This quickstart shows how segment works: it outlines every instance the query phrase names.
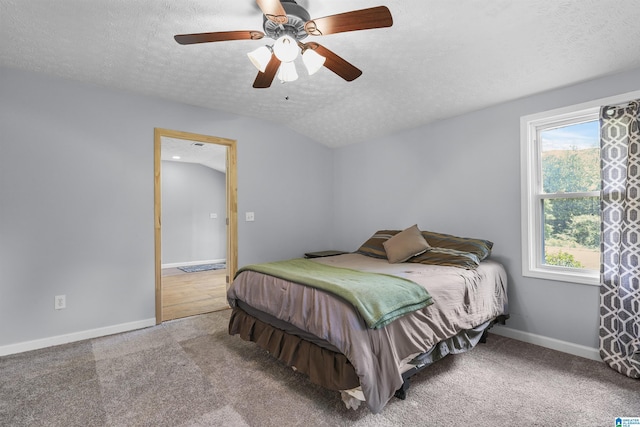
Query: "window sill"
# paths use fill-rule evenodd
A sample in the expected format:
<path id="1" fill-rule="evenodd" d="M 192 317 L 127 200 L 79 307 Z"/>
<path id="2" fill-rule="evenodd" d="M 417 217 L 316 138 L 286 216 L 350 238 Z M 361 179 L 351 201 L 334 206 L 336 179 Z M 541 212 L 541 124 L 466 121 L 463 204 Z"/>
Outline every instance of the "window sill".
<path id="1" fill-rule="evenodd" d="M 523 276 L 549 280 L 568 282 L 592 286 L 600 286 L 600 278 L 599 273 L 587 272 L 572 272 L 559 270 L 549 271 L 552 269 L 544 269 L 541 268 L 537 269 L 527 269 L 523 271 Z"/>

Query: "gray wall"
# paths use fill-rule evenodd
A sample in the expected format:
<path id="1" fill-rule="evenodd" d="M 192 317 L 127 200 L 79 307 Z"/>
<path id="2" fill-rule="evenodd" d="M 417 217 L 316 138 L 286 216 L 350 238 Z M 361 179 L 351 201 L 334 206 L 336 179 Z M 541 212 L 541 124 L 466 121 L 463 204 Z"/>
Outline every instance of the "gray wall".
<path id="1" fill-rule="evenodd" d="M 330 247 L 332 200 L 332 151 L 294 132 L 262 121 L 7 68 L 0 68 L 0 347 L 9 345 L 151 319 L 155 317 L 154 272 L 154 185 L 153 156 L 154 127 L 158 127 L 235 139 L 238 147 L 239 265 L 300 256 L 305 250 Z M 67 310 L 54 311 L 54 295 L 67 295 Z M 244 211 L 255 211 L 256 222 L 244 222 Z"/>
<path id="2" fill-rule="evenodd" d="M 224 173 L 199 164 L 170 161 L 162 161 L 161 167 L 162 235 L 162 264 L 171 264 L 226 259 L 226 178 Z M 210 218 L 210 213 L 217 213 L 217 218 Z"/>
<path id="3" fill-rule="evenodd" d="M 530 97 L 364 143 L 331 150 L 286 129 L 262 121 L 0 67 L 0 346 L 154 317 L 153 236 L 153 127 L 160 127 L 238 139 L 239 265 L 300 256 L 304 251 L 334 248 L 354 251 L 374 230 L 387 227 L 402 228 L 417 222 L 421 228 L 494 240 L 493 258 L 505 264 L 510 278 L 511 328 L 590 347 L 597 347 L 598 287 L 528 278 L 521 276 L 519 120 L 521 116 L 639 89 L 640 69 Z M 68 309 L 53 311 L 53 296 L 66 293 Z M 244 222 L 245 211 L 255 211 L 256 222 Z"/>
<path id="4" fill-rule="evenodd" d="M 467 236 L 486 238 L 494 242 L 493 258 L 503 263 L 509 274 L 509 292 L 511 315 L 508 326 L 518 330 L 593 348 L 598 347 L 599 287 L 522 277 L 521 271 L 520 170 L 520 117 L 526 115 L 636 90 L 640 87 L 640 69 L 629 72 L 518 100 L 365 143 L 344 147 L 335 151 L 335 245 L 337 249 L 354 250 L 377 229 L 388 228 L 402 229 L 416 223 L 423 229 Z"/>

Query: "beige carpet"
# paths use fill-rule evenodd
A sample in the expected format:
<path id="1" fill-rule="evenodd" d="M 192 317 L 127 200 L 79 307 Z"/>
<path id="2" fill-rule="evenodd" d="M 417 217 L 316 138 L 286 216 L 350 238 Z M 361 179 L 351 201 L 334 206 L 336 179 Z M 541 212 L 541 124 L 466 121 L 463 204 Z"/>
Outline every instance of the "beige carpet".
<path id="1" fill-rule="evenodd" d="M 620 375 L 603 364 L 493 335 L 469 353 L 445 358 L 413 379 L 407 400 L 391 399 L 381 414 L 372 415 L 365 406 L 356 411 L 345 408 L 338 394 L 310 384 L 305 377 L 280 364 L 253 344 L 227 334 L 228 310 L 169 322 L 157 327 L 0 358 L 0 426 L 324 426 L 551 426 L 614 426 L 614 418 L 620 416 L 640 416 L 640 382 Z"/>

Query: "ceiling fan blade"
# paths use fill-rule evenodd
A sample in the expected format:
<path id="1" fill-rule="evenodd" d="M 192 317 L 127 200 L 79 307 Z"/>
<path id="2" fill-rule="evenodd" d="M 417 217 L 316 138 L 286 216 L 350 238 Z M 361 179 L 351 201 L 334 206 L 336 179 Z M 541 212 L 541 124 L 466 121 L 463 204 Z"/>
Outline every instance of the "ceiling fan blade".
<path id="1" fill-rule="evenodd" d="M 257 5 L 258 5 L 266 18 L 278 24 L 284 24 L 288 22 L 287 14 L 284 8 L 279 0 L 256 0 Z"/>
<path id="2" fill-rule="evenodd" d="M 320 55 L 326 58 L 324 66 L 347 81 L 352 81 L 359 77 L 362 73 L 362 71 L 333 52 L 315 42 L 311 42 L 304 44 L 304 49 L 312 49 Z"/>
<path id="3" fill-rule="evenodd" d="M 201 43 L 238 40 L 257 40 L 263 38 L 265 34 L 259 31 L 229 31 L 225 32 L 213 32 L 205 33 L 187 34 L 175 35 L 174 38 L 179 44 L 186 45 Z"/>
<path id="4" fill-rule="evenodd" d="M 318 36 L 345 32 L 379 28 L 388 27 L 392 26 L 393 20 L 390 12 L 388 8 L 384 6 L 352 11 L 311 20 L 305 23 L 304 29 L 310 35 Z"/>
<path id="5" fill-rule="evenodd" d="M 271 59 L 266 68 L 264 73 L 259 71 L 257 76 L 253 84 L 253 88 L 266 88 L 270 87 L 280 66 L 281 62 L 273 53 Z"/>

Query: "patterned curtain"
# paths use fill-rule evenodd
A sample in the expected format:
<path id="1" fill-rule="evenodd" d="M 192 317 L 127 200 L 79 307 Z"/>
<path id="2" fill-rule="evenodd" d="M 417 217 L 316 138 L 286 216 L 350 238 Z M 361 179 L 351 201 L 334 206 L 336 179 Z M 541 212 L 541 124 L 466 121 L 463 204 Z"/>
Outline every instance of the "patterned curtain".
<path id="1" fill-rule="evenodd" d="M 600 115 L 601 137 L 601 166 L 602 186 L 601 201 L 602 215 L 600 291 L 600 355 L 610 367 L 631 378 L 640 378 L 640 178 L 640 99 L 627 104 L 601 107 Z"/>

